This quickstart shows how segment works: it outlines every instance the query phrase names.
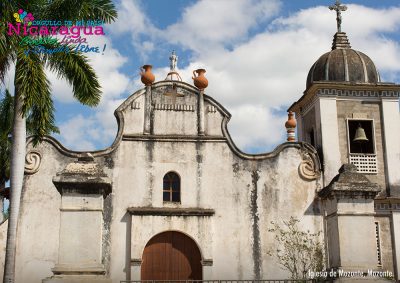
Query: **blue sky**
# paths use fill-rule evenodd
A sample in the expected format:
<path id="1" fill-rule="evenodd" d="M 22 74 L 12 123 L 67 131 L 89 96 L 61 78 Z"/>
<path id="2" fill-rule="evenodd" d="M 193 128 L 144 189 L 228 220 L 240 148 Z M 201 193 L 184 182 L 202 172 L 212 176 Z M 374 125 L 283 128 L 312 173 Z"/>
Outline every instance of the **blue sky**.
<path id="1" fill-rule="evenodd" d="M 167 0 L 121 0 L 116 2 L 120 18 L 114 23 L 106 26 L 106 36 L 90 38 L 89 42 L 101 46 L 108 44 L 104 54 L 88 54 L 99 75 L 104 92 L 100 106 L 91 109 L 74 102 L 70 89 L 66 83 L 57 81 L 54 75 L 49 74 L 53 85 L 57 124 L 62 132 L 56 137 L 68 148 L 76 150 L 94 150 L 109 146 L 114 139 L 118 127 L 113 112 L 127 97 L 142 87 L 139 76 L 139 67 L 145 64 L 153 64 L 156 80 L 163 80 L 168 72 L 168 58 L 171 51 L 175 49 L 179 57 L 178 68 L 184 81 L 192 84 L 191 75 L 192 70 L 202 67 L 206 69 L 209 83 L 206 93 L 222 103 L 233 116 L 228 126 L 235 142 L 242 150 L 253 153 L 270 151 L 286 139 L 284 125 L 287 107 L 301 96 L 305 88 L 306 77 L 309 69 L 319 56 L 330 50 L 333 35 L 336 30 L 336 14 L 327 8 L 335 0 Z M 343 13 L 343 29 L 347 34 L 353 48 L 368 54 L 379 68 L 383 80 L 400 83 L 400 59 L 399 33 L 400 23 L 400 3 L 396 0 L 355 0 L 345 2 L 349 10 Z M 12 76 L 7 83 L 12 82 Z"/>

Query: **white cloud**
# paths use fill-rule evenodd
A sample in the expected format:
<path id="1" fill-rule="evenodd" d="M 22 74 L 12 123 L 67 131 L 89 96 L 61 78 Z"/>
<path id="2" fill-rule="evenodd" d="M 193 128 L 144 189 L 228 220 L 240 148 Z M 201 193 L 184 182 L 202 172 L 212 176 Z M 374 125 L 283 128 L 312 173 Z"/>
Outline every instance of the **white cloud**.
<path id="1" fill-rule="evenodd" d="M 77 115 L 71 119 L 59 125 L 60 132 L 62 136 L 62 140 L 65 146 L 69 147 L 75 150 L 93 150 L 96 148 L 93 142 L 90 142 L 91 138 L 97 138 L 101 137 L 100 132 L 102 130 L 95 126 L 97 121 L 81 115 Z M 89 133 L 92 136 L 88 136 Z"/>
<path id="2" fill-rule="evenodd" d="M 114 115 L 114 111 L 122 104 L 125 99 L 115 99 L 106 101 L 101 104 L 99 108 L 95 113 L 94 118 L 101 129 L 101 137 L 102 143 L 101 141 L 102 146 L 109 146 L 114 140 L 116 136 L 117 132 L 117 123 L 116 119 Z"/>
<path id="3" fill-rule="evenodd" d="M 285 139 L 286 132 L 283 126 L 287 117 L 274 115 L 268 107 L 260 105 L 249 105 L 241 105 L 231 109 L 232 116 L 232 120 L 228 127 L 230 134 L 234 137 L 234 141 L 239 148 L 246 150 L 256 147 L 258 149 L 262 149 L 271 148 L 271 145 L 276 145 L 282 143 Z"/>
<path id="4" fill-rule="evenodd" d="M 139 0 L 135 1 L 129 0 L 121 0 L 117 7 L 118 11 L 118 18 L 112 26 L 112 34 L 118 37 L 119 36 L 126 40 L 126 34 L 130 36 L 131 43 L 135 50 L 141 57 L 143 60 L 147 60 L 148 56 L 154 49 L 154 41 L 160 37 L 160 30 L 155 27 L 143 11 L 142 2 Z"/>
<path id="5" fill-rule="evenodd" d="M 146 15 L 143 10 L 141 2 L 142 1 L 122 0 L 119 4 L 117 8 L 118 12 L 118 18 L 112 26 L 114 32 L 118 34 L 122 34 L 126 32 L 130 32 L 135 36 L 139 34 L 144 33 L 155 32 L 156 29 Z"/>
<path id="6" fill-rule="evenodd" d="M 279 1 L 273 0 L 268 1 L 256 0 L 238 0 L 234 1 L 228 0 L 205 0 L 197 2 L 183 11 L 182 18 L 176 23 L 170 26 L 161 34 L 167 40 L 173 43 L 181 45 L 192 50 L 200 52 L 211 51 L 222 49 L 246 38 L 247 38 L 250 29 L 259 23 L 268 19 L 279 11 Z"/>

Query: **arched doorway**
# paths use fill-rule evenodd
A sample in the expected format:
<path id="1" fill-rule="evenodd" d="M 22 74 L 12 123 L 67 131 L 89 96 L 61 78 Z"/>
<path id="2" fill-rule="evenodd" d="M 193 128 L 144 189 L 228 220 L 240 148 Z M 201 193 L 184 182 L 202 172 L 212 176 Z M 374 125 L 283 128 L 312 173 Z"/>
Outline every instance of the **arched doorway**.
<path id="1" fill-rule="evenodd" d="M 143 253 L 141 269 L 141 280 L 185 280 L 189 279 L 196 280 L 202 280 L 202 275 L 201 254 L 195 242 L 190 238 L 182 233 L 172 231 L 168 231 L 159 234 L 153 237 L 147 244 Z"/>

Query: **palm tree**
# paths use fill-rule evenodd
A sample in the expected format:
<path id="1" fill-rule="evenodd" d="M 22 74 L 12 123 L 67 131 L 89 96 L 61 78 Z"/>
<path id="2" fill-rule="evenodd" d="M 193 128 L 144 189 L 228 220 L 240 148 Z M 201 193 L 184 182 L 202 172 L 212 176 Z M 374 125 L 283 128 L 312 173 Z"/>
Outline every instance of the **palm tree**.
<path id="1" fill-rule="evenodd" d="M 9 194 L 8 187 L 6 191 L 6 183 L 10 178 L 10 168 L 11 146 L 11 136 L 13 127 L 14 107 L 14 98 L 11 94 L 7 88 L 4 93 L 4 97 L 0 98 L 0 198 L 5 194 Z M 35 121 L 31 111 L 27 117 L 27 133 L 30 135 L 40 135 L 34 132 L 37 127 L 35 129 Z M 52 122 L 46 130 L 47 133 L 59 133 L 58 128 Z M 0 223 L 3 221 L 2 216 L 0 213 Z M 4 207 L 1 207 L 0 211 L 2 211 Z"/>
<path id="2" fill-rule="evenodd" d="M 26 55 L 19 43 L 21 36 L 6 36 L 4 29 L 0 34 L 0 79 L 4 82 L 4 77 L 11 64 L 15 62 L 14 99 L 14 113 L 12 137 L 10 185 L 11 183 L 10 210 L 8 228 L 5 266 L 3 283 L 13 283 L 15 275 L 15 261 L 17 224 L 23 180 L 26 144 L 26 116 L 31 116 L 35 120 L 34 127 L 34 143 L 40 142 L 44 135 L 50 133 L 54 122 L 54 108 L 51 96 L 51 88 L 45 72 L 45 67 L 56 73 L 59 77 L 67 80 L 72 87 L 74 97 L 80 102 L 89 106 L 95 106 L 99 103 L 101 95 L 100 86 L 96 75 L 88 60 L 83 54 L 74 52 L 72 46 L 69 53 L 60 52 L 49 55 L 30 52 Z M 64 21 L 90 20 L 94 19 L 109 23 L 117 17 L 116 9 L 110 0 L 10 0 L 3 2 L 4 22 L 14 22 L 13 13 L 21 9 L 32 13 L 36 19 Z M 59 43 L 45 45 L 52 48 L 60 47 Z"/>

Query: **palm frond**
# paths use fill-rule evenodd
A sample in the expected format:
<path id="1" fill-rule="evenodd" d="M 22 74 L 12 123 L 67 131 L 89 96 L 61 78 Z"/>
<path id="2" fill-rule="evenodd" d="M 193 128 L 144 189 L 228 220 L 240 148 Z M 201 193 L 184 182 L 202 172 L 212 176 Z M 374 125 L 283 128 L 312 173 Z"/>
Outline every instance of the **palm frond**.
<path id="1" fill-rule="evenodd" d="M 16 5 L 11 1 L 2 1 L 3 2 L 1 5 L 2 11 L 0 12 L 2 20 L 2 22 L 0 25 L 0 82 L 4 82 L 4 78 L 12 62 L 16 59 L 15 54 L 15 49 L 11 46 L 17 46 L 19 41 L 21 37 L 18 35 L 13 35 L 11 36 L 7 34 L 8 22 L 14 22 L 13 13 L 17 12 L 16 11 Z"/>
<path id="2" fill-rule="evenodd" d="M 2 55 L 6 52 L 7 48 L 6 40 L 6 36 L 5 32 L 4 27 L 2 27 L 0 33 L 1 31 L 0 36 L 0 54 Z"/>
<path id="3" fill-rule="evenodd" d="M 105 23 L 109 23 L 116 20 L 117 15 L 117 11 L 114 4 L 111 0 L 55 0 L 51 1 L 45 9 L 41 9 L 41 18 L 56 20 L 62 20 L 60 21 L 69 20 L 73 21 L 80 20 L 100 20 Z"/>
<path id="4" fill-rule="evenodd" d="M 37 100 L 30 110 L 27 117 L 27 131 L 33 138 L 33 144 L 34 146 L 41 142 L 44 136 L 53 133 L 59 133 L 59 129 L 55 124 L 54 107 L 50 92 L 43 92 L 38 102 Z"/>
<path id="5" fill-rule="evenodd" d="M 4 82 L 5 77 L 13 61 L 14 57 L 11 50 L 5 50 L 4 52 L 0 53 L 0 82 Z"/>
<path id="6" fill-rule="evenodd" d="M 3 183 L 9 179 L 10 167 L 11 144 L 10 135 L 12 131 L 13 118 L 14 112 L 14 98 L 6 88 L 4 95 L 0 100 L 0 185 L 3 181 Z"/>
<path id="7" fill-rule="evenodd" d="M 12 130 L 13 121 L 14 109 L 14 98 L 6 88 L 4 95 L 4 96 L 0 101 L 0 139 L 7 139 Z"/>
<path id="8" fill-rule="evenodd" d="M 35 105 L 36 101 L 40 101 L 42 95 L 45 95 L 51 91 L 50 84 L 46 76 L 42 59 L 39 55 L 32 52 L 25 54 L 23 49 L 19 48 L 17 52 L 17 58 L 15 76 L 15 82 L 16 90 L 23 99 L 24 103 L 22 110 L 23 114 L 26 118 L 26 115 L 29 111 Z"/>
<path id="9" fill-rule="evenodd" d="M 11 148 L 11 142 L 10 138 L 0 138 L 0 183 L 3 183 L 9 180 L 10 174 L 10 168 Z"/>
<path id="10" fill-rule="evenodd" d="M 44 66 L 44 58 L 34 53 L 25 54 L 22 50 L 18 50 L 18 58 L 16 66 L 16 71 L 15 84 L 19 93 L 23 98 L 24 104 L 22 108 L 23 115 L 27 117 L 27 131 L 34 136 L 34 145 L 41 141 L 44 136 L 53 132 L 58 132 L 58 128 L 55 126 L 54 107 L 51 97 L 51 90 L 50 83 L 46 76 Z"/>
<path id="11" fill-rule="evenodd" d="M 46 62 L 51 71 L 57 74 L 58 78 L 66 79 L 73 89 L 73 96 L 81 103 L 90 106 L 96 106 L 100 102 L 101 94 L 101 88 L 96 74 L 94 70 L 91 66 L 87 57 L 81 53 L 74 51 L 72 47 L 69 47 L 69 52 L 58 52 L 46 57 Z"/>

